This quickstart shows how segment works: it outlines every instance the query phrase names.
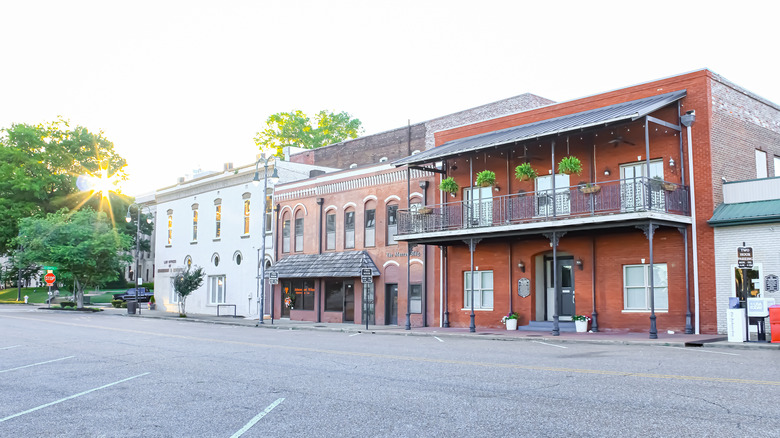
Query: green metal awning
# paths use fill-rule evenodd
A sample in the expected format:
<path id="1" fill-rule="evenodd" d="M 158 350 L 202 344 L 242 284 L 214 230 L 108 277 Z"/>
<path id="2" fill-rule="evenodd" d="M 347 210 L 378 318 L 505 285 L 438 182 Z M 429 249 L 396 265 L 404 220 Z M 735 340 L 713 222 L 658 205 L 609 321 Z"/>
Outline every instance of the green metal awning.
<path id="1" fill-rule="evenodd" d="M 722 204 L 717 207 L 708 223 L 713 227 L 772 222 L 780 222 L 780 198 L 775 200 L 755 201 L 742 203 Z"/>

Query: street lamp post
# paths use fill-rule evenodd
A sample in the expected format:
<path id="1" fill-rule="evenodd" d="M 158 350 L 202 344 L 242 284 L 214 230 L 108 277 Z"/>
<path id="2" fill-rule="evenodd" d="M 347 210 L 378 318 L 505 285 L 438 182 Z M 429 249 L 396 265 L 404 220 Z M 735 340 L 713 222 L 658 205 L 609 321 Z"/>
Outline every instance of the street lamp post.
<path id="1" fill-rule="evenodd" d="M 136 285 L 135 287 L 136 303 L 138 303 L 138 288 L 141 284 L 140 279 L 141 279 L 140 274 L 141 269 L 140 266 L 139 250 L 140 236 L 140 217 L 144 208 L 147 208 L 147 223 L 151 223 L 152 219 L 152 214 L 150 208 L 140 206 L 136 203 L 133 203 L 128 206 L 126 217 L 125 219 L 127 223 L 130 223 L 132 219 L 130 215 L 131 207 L 135 206 L 137 214 L 136 222 L 137 224 L 136 243 L 135 260 L 135 268 L 136 270 L 135 275 L 136 279 L 135 281 Z M 141 313 L 141 309 L 138 305 L 138 312 Z"/>
<path id="2" fill-rule="evenodd" d="M 261 247 L 261 251 L 258 255 L 258 263 L 260 267 L 260 273 L 258 276 L 258 306 L 259 304 L 258 314 L 259 324 L 264 324 L 264 318 L 265 266 L 264 260 L 266 249 L 265 218 L 267 207 L 268 164 L 270 161 L 275 159 L 274 155 L 266 158 L 264 152 L 255 163 L 255 172 L 253 180 L 253 185 L 258 186 L 260 181 L 259 176 L 259 164 L 264 162 L 264 178 L 263 176 L 264 188 L 262 194 Z M 273 173 L 271 177 L 272 184 L 278 183 L 279 178 L 276 166 L 274 164 Z"/>

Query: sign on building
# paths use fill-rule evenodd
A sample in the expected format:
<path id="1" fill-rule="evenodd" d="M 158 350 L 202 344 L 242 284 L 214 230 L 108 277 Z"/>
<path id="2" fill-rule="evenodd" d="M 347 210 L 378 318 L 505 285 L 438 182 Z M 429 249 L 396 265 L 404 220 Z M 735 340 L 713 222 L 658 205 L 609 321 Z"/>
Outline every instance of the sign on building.
<path id="1" fill-rule="evenodd" d="M 373 281 L 373 276 L 372 269 L 370 268 L 361 268 L 361 283 L 366 284 L 372 283 Z"/>
<path id="2" fill-rule="evenodd" d="M 777 275 L 770 274 L 765 277 L 765 281 L 764 283 L 765 287 L 765 291 L 769 293 L 778 292 L 779 288 L 778 279 Z"/>
<path id="3" fill-rule="evenodd" d="M 278 272 L 274 271 L 269 271 L 269 282 L 271 285 L 275 285 L 279 283 L 279 281 Z"/>
<path id="4" fill-rule="evenodd" d="M 744 269 L 745 268 L 753 268 L 753 251 L 752 247 L 737 247 L 738 263 L 738 268 Z"/>

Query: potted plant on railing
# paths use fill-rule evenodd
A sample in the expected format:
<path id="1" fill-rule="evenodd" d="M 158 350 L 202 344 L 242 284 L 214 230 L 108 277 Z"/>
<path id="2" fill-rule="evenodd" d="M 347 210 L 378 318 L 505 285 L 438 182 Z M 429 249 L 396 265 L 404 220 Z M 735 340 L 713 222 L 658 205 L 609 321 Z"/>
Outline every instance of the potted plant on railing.
<path id="1" fill-rule="evenodd" d="M 519 314 L 515 312 L 509 312 L 506 316 L 502 317 L 501 322 L 505 324 L 507 330 L 517 330 L 518 320 L 519 318 Z"/>
<path id="2" fill-rule="evenodd" d="M 525 181 L 534 179 L 538 177 L 538 173 L 531 167 L 530 163 L 526 162 L 517 166 L 515 169 L 515 178 L 521 181 Z"/>
<path id="3" fill-rule="evenodd" d="M 496 175 L 493 171 L 487 170 L 483 170 L 477 174 L 476 185 L 483 187 L 489 187 L 495 185 L 496 179 Z"/>
<path id="4" fill-rule="evenodd" d="M 433 211 L 433 209 L 429 207 L 419 207 L 416 211 L 416 213 L 421 214 L 431 214 Z"/>
<path id="5" fill-rule="evenodd" d="M 451 194 L 452 197 L 455 197 L 455 195 L 459 190 L 459 185 L 455 181 L 453 177 L 447 177 L 440 182 L 439 188 L 440 190 Z"/>
<path id="6" fill-rule="evenodd" d="M 582 166 L 581 162 L 577 157 L 571 156 L 567 156 L 562 159 L 559 163 L 558 168 L 558 173 L 569 174 L 581 174 L 582 170 Z"/>
<path id="7" fill-rule="evenodd" d="M 571 318 L 575 323 L 576 332 L 581 332 L 583 333 L 587 331 L 588 322 L 590 321 L 590 317 L 583 315 L 575 315 Z"/>
<path id="8" fill-rule="evenodd" d="M 585 194 L 594 194 L 599 192 L 600 190 L 600 186 L 594 183 L 586 183 L 580 186 L 580 191 Z"/>

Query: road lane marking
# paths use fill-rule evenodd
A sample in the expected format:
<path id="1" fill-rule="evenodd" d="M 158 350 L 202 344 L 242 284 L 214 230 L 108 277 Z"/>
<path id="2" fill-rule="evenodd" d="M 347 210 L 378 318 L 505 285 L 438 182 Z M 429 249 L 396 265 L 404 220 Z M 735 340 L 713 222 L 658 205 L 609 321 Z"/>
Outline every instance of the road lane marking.
<path id="1" fill-rule="evenodd" d="M 13 368 L 10 369 L 0 370 L 0 373 L 2 373 L 21 369 L 50 363 L 64 360 L 69 359 L 74 357 L 76 356 L 67 356 L 69 357 L 65 357 L 57 359 L 26 365 Z"/>
<path id="2" fill-rule="evenodd" d="M 0 419 L 0 423 L 44 408 L 69 400 L 85 395 L 98 390 L 103 389 L 140 377 L 150 374 L 151 373 L 147 372 L 142 374 L 134 376 L 111 383 L 76 394 L 68 397 L 33 408 L 7 417 Z"/>
<path id="3" fill-rule="evenodd" d="M 2 350 L 14 348 L 21 346 L 19 345 L 13 345 L 15 346 L 0 347 L 0 350 Z"/>
<path id="4" fill-rule="evenodd" d="M 237 438 L 242 435 L 252 427 L 261 419 L 270 412 L 283 401 L 286 399 L 282 398 L 279 398 L 256 416 L 251 420 L 241 429 L 231 436 L 231 438 Z"/>
<path id="5" fill-rule="evenodd" d="M 438 337 L 436 336 L 433 337 L 438 340 L 438 341 L 443 343 L 444 341 Z"/>
<path id="6" fill-rule="evenodd" d="M 665 348 L 671 348 L 684 350 L 689 351 L 701 352 L 705 353 L 718 354 L 727 355 L 738 356 L 740 355 L 736 353 L 720 352 L 707 350 L 703 350 L 698 348 L 694 348 L 686 347 L 688 348 L 680 347 L 668 346 Z"/>
<path id="7" fill-rule="evenodd" d="M 362 334 L 360 332 L 353 334 L 349 335 L 349 337 L 351 337 L 356 336 Z"/>
<path id="8" fill-rule="evenodd" d="M 683 380 L 759 385 L 780 386 L 780 381 L 729 378 L 713 377 L 640 373 L 624 371 L 596 370 L 555 367 L 535 366 L 527 366 L 515 364 L 479 362 L 407 356 L 391 355 L 385 354 L 322 349 L 310 347 L 300 347 L 288 345 L 279 345 L 188 336 L 119 328 L 90 324 L 81 324 L 48 320 L 36 318 L 0 315 L 0 319 L 5 318 L 12 319 L 27 320 L 39 323 L 44 322 L 61 325 L 126 333 L 140 334 L 159 337 L 206 342 L 213 342 L 231 345 L 249 346 L 281 350 L 309 352 L 345 356 L 387 359 L 425 363 L 447 364 L 538 371 L 573 373 L 646 378 L 660 379 Z"/>
<path id="9" fill-rule="evenodd" d="M 533 343 L 537 343 L 549 346 L 551 346 L 565 349 L 569 347 L 553 344 L 547 343 L 540 341 L 532 341 Z"/>

